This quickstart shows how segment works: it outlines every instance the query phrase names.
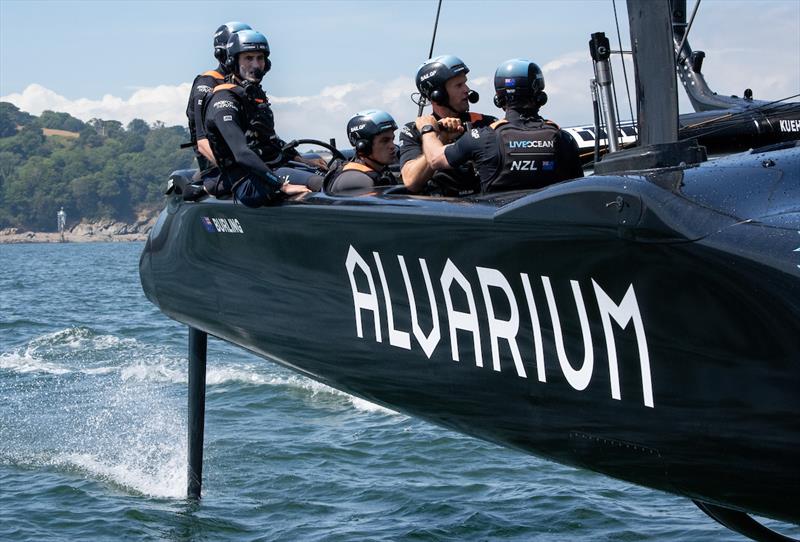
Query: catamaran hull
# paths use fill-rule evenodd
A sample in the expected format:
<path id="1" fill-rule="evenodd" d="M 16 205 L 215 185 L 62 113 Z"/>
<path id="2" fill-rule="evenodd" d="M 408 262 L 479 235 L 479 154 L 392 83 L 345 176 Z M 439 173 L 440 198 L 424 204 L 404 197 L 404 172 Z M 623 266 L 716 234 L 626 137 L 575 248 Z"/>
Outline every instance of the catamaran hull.
<path id="1" fill-rule="evenodd" d="M 446 427 L 560 462 L 696 499 L 791 522 L 800 522 L 797 505 L 800 495 L 800 265 L 800 151 L 771 152 L 772 167 L 757 154 L 649 176 L 593 177 L 561 184 L 532 193 L 463 200 L 390 195 L 336 198 L 320 194 L 257 210 L 217 199 L 188 204 L 173 196 L 151 234 L 141 259 L 141 279 L 146 294 L 167 316 L 249 350 L 331 386 Z M 739 181 L 753 187 L 745 204 L 715 186 L 723 173 L 728 186 Z"/>

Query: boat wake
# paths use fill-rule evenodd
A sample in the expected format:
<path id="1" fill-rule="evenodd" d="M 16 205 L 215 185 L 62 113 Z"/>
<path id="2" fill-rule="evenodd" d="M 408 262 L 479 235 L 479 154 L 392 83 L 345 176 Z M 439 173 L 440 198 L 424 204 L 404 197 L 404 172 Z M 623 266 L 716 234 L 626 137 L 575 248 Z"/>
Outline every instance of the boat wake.
<path id="1" fill-rule="evenodd" d="M 0 396 L 5 398 L 1 410 L 3 422 L 0 426 L 0 462 L 33 468 L 49 468 L 86 475 L 140 494 L 161 498 L 184 498 L 186 489 L 186 402 L 187 364 L 184 352 L 177 353 L 172 347 L 152 345 L 135 339 L 100 333 L 87 327 L 71 327 L 35 337 L 22 346 L 0 354 Z M 392 411 L 347 394 L 234 350 L 226 351 L 227 345 L 222 351 L 210 357 L 207 379 L 210 393 L 236 393 L 249 386 L 283 387 L 302 394 L 303 400 L 320 407 L 331 403 L 347 403 L 362 412 L 401 416 Z"/>

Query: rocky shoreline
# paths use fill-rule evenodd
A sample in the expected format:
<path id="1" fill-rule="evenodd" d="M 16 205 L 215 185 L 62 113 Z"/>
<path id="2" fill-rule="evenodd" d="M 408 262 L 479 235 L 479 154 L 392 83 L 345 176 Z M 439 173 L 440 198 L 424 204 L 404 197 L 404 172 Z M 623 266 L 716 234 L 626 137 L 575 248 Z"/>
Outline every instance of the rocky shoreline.
<path id="1" fill-rule="evenodd" d="M 83 221 L 64 231 L 63 242 L 59 232 L 40 232 L 28 231 L 18 228 L 8 228 L 0 230 L 0 244 L 38 243 L 79 242 L 117 242 L 144 241 L 155 223 L 158 215 L 150 217 L 142 217 L 134 223 L 124 223 L 111 220 Z"/>

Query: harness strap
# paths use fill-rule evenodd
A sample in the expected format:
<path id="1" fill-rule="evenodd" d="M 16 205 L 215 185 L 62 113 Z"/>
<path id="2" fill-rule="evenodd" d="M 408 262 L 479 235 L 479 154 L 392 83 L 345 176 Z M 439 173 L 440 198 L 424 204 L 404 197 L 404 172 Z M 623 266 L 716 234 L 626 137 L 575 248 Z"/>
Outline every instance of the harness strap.
<path id="1" fill-rule="evenodd" d="M 355 170 L 365 173 L 374 172 L 375 170 L 363 164 L 355 162 L 348 162 L 342 169 L 342 171 Z"/>
<path id="2" fill-rule="evenodd" d="M 224 80 L 225 76 L 217 71 L 215 70 L 210 70 L 200 74 L 203 76 L 211 76 L 216 79 L 220 80 Z"/>
<path id="3" fill-rule="evenodd" d="M 223 84 L 217 85 L 213 90 L 214 94 L 215 93 L 222 90 L 228 90 L 233 89 L 237 87 L 237 85 L 229 83 L 225 83 Z"/>

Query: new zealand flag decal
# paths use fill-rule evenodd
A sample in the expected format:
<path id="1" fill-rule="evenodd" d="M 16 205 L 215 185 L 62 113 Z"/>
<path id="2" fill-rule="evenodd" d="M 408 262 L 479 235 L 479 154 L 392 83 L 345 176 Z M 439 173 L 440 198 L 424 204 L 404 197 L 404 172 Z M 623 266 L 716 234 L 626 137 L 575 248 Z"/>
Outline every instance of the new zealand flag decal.
<path id="1" fill-rule="evenodd" d="M 505 78 L 504 84 L 505 82 L 505 87 L 513 87 L 516 85 L 516 81 L 515 78 Z"/>
<path id="2" fill-rule="evenodd" d="M 207 217 L 201 217 L 201 222 L 206 231 L 210 233 L 216 233 L 217 231 L 215 226 L 211 220 Z"/>

